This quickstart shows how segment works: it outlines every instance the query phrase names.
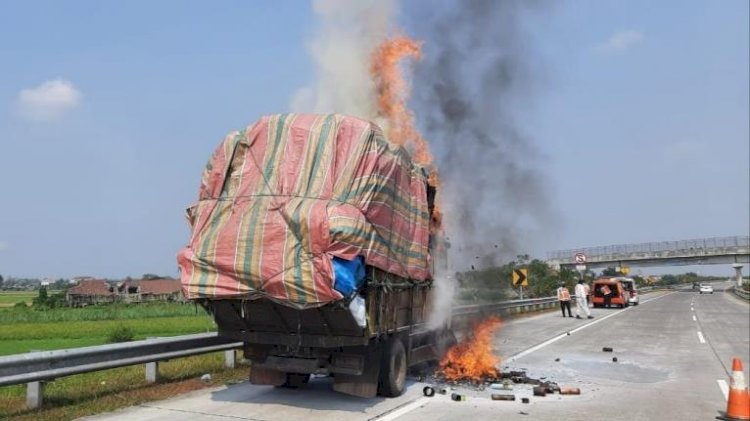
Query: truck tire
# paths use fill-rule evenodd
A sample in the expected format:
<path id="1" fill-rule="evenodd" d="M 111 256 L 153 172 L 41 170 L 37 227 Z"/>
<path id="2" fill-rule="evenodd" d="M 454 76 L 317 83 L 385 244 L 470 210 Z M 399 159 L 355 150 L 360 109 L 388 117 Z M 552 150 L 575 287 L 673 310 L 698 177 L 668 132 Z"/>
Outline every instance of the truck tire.
<path id="1" fill-rule="evenodd" d="M 378 387 L 378 392 L 381 396 L 388 397 L 396 397 L 401 395 L 405 390 L 407 363 L 406 351 L 401 340 L 396 337 L 393 337 L 386 342 L 383 352 Z"/>

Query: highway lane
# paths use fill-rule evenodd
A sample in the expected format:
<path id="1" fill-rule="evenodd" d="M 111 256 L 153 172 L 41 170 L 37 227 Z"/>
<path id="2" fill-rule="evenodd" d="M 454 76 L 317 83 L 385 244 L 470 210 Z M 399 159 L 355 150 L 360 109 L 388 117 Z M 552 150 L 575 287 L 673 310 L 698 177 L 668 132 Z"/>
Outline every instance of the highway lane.
<path id="1" fill-rule="evenodd" d="M 531 377 L 545 377 L 562 385 L 580 387 L 581 396 L 561 396 L 533 397 L 529 386 L 521 385 L 515 387 L 517 402 L 502 402 L 489 400 L 489 391 L 456 390 L 469 396 L 466 402 L 454 402 L 444 395 L 427 398 L 421 396 L 422 383 L 412 382 L 405 395 L 394 399 L 360 399 L 331 392 L 329 379 L 315 378 L 305 389 L 293 390 L 255 386 L 245 383 L 198 392 L 163 401 L 155 402 L 91 418 L 98 420 L 197 420 L 242 419 L 267 421 L 320 419 L 333 420 L 414 420 L 452 420 L 473 417 L 533 420 L 552 419 L 581 420 L 604 419 L 712 419 L 726 404 L 717 380 L 727 378 L 723 364 L 729 366 L 733 352 L 748 356 L 748 331 L 740 332 L 749 315 L 746 303 L 723 300 L 733 299 L 717 289 L 713 296 L 687 292 L 656 293 L 642 296 L 642 305 L 625 310 L 596 308 L 593 321 L 563 318 L 558 311 L 507 322 L 497 336 L 495 347 L 506 359 L 501 366 L 508 369 L 527 369 Z M 614 347 L 614 353 L 602 353 L 603 346 Z M 707 343 L 701 343 L 697 333 L 700 328 Z M 530 397 L 531 404 L 521 404 L 520 397 Z"/>
<path id="2" fill-rule="evenodd" d="M 714 294 L 694 294 L 693 307 L 697 326 L 708 345 L 715 352 L 717 359 L 725 365 L 726 371 L 730 372 L 732 358 L 737 357 L 743 358 L 745 378 L 750 380 L 750 363 L 748 359 L 750 355 L 750 338 L 748 334 L 750 330 L 750 317 L 748 313 L 749 304 L 735 296 L 728 290 L 735 282 L 714 283 Z"/>

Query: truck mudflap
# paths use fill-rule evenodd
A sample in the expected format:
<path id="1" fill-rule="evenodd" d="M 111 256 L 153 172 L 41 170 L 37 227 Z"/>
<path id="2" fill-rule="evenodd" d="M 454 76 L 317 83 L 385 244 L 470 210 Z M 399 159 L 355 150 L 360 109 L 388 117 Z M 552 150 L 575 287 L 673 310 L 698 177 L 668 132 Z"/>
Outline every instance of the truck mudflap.
<path id="1" fill-rule="evenodd" d="M 334 375 L 334 381 L 333 390 L 342 393 L 365 398 L 374 398 L 378 393 L 379 378 L 381 373 L 382 345 L 378 344 L 374 346 L 366 347 L 364 355 L 362 355 L 363 369 L 360 375 L 342 373 Z"/>

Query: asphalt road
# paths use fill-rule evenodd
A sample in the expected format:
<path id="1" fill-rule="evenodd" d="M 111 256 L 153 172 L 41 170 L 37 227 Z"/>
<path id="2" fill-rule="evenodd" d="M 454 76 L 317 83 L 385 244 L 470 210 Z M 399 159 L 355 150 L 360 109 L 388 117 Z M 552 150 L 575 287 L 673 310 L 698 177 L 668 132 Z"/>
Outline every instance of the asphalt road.
<path id="1" fill-rule="evenodd" d="M 654 420 L 658 419 L 711 420 L 726 407 L 721 381 L 729 382 L 726 370 L 735 356 L 743 358 L 746 378 L 750 364 L 750 306 L 721 290 L 726 285 L 716 284 L 716 293 L 700 295 L 692 291 L 661 292 L 643 295 L 641 305 L 625 309 L 592 309 L 595 320 L 564 319 L 557 311 L 507 322 L 496 337 L 495 348 L 504 358 L 503 369 L 526 369 L 531 377 L 544 377 L 565 386 L 580 387 L 581 396 L 549 395 L 545 397 L 533 397 L 530 386 L 516 385 L 513 391 L 517 398 L 515 402 L 491 401 L 489 389 L 482 391 L 457 389 L 468 397 L 466 401 L 456 403 L 444 394 L 429 398 L 421 396 L 423 383 L 412 382 L 403 397 L 389 399 L 362 399 L 331 392 L 329 378 L 314 378 L 305 388 L 296 390 L 256 386 L 245 383 L 197 392 L 89 418 L 97 420 L 216 420 L 237 419 L 261 421 L 290 420 L 339 420 L 420 421 L 459 420 L 474 416 L 478 419 L 537 420 Z M 602 347 L 613 347 L 614 353 L 602 352 Z M 521 397 L 530 397 L 530 404 L 520 403 Z"/>

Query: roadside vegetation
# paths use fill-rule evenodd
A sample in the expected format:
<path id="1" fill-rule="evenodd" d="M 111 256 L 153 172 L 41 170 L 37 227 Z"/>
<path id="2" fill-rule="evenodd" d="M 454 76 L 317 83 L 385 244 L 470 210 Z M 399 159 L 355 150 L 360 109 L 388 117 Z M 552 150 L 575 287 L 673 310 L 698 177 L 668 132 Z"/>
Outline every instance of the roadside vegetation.
<path id="1" fill-rule="evenodd" d="M 0 291 L 0 308 L 6 308 L 13 307 L 20 303 L 22 303 L 28 306 L 32 305 L 33 299 L 39 296 L 37 291 Z M 58 293 L 55 290 L 54 293 Z"/>
<path id="2" fill-rule="evenodd" d="M 577 273 L 571 270 L 564 269 L 556 271 L 544 261 L 537 259 L 532 259 L 527 255 L 519 255 L 515 260 L 500 266 L 489 266 L 478 270 L 474 269 L 464 272 L 459 272 L 455 274 L 457 293 L 457 300 L 461 303 L 486 303 L 518 298 L 519 289 L 511 285 L 512 273 L 513 269 L 522 267 L 528 270 L 529 285 L 523 288 L 523 298 L 547 297 L 555 294 L 556 289 L 561 280 L 567 283 L 572 287 L 574 281 L 578 277 Z"/>
<path id="3" fill-rule="evenodd" d="M 103 344 L 126 339 L 135 340 L 161 336 L 171 336 L 213 331 L 215 327 L 213 320 L 205 311 L 190 304 L 164 303 L 148 303 L 150 304 L 92 306 L 83 308 L 63 308 L 39 309 L 32 307 L 17 307 L 0 309 L 0 355 L 6 355 L 27 352 L 35 350 L 50 350 Z"/>

